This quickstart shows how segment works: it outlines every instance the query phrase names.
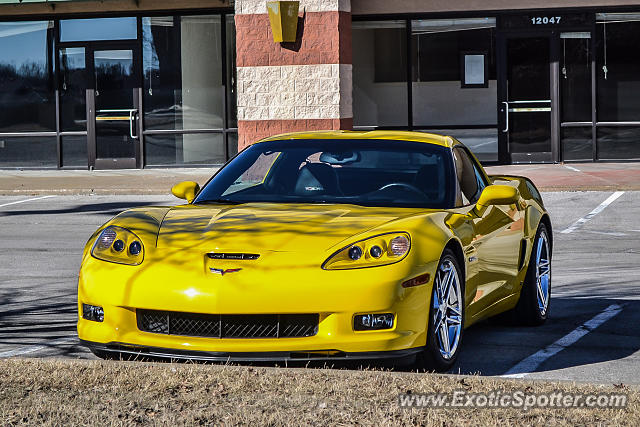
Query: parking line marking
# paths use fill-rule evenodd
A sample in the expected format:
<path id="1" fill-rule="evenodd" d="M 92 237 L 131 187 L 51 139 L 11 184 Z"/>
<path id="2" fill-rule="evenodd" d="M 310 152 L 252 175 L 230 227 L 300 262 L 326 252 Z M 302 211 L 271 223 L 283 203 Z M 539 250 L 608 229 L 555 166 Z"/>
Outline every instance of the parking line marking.
<path id="1" fill-rule="evenodd" d="M 44 199 L 48 198 L 55 197 L 55 195 L 49 195 L 45 196 L 39 197 L 29 199 L 21 200 L 3 204 L 0 205 L 0 207 L 3 207 L 18 204 L 32 201 Z"/>
<path id="2" fill-rule="evenodd" d="M 564 167 L 573 171 L 580 172 L 581 172 L 580 170 L 574 167 L 566 165 L 564 165 Z"/>
<path id="3" fill-rule="evenodd" d="M 564 230 L 561 231 L 561 233 L 566 234 L 570 233 L 578 229 L 583 225 L 605 209 L 609 205 L 625 193 L 624 191 L 617 191 L 609 197 L 597 207 L 585 216 L 579 219 L 571 225 Z"/>
<path id="4" fill-rule="evenodd" d="M 534 372 L 541 364 L 561 351 L 572 345 L 587 334 L 595 329 L 621 312 L 623 307 L 618 304 L 612 304 L 603 311 L 581 325 L 566 335 L 545 348 L 524 359 L 518 363 L 501 376 L 505 378 L 524 378 L 529 374 Z"/>
<path id="5" fill-rule="evenodd" d="M 36 352 L 49 347 L 70 342 L 77 340 L 77 336 L 68 336 L 54 340 L 37 345 L 33 345 L 20 348 L 13 350 L 2 352 L 0 354 L 0 358 L 6 358 L 23 355 Z"/>

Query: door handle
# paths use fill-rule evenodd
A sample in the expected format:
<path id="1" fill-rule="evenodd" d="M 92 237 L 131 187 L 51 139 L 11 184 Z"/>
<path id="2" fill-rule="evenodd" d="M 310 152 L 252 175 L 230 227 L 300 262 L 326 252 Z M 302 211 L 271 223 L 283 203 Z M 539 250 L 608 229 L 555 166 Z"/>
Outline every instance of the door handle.
<path id="1" fill-rule="evenodd" d="M 139 137 L 136 132 L 135 136 L 133 132 L 134 126 L 134 121 L 136 121 L 137 115 L 138 114 L 137 110 L 133 109 L 129 111 L 129 113 L 130 137 L 135 140 L 139 139 Z"/>
<path id="2" fill-rule="evenodd" d="M 507 102 L 502 102 L 503 106 L 504 104 L 505 112 L 505 128 L 501 131 L 504 133 L 505 133 L 509 131 L 509 103 Z"/>

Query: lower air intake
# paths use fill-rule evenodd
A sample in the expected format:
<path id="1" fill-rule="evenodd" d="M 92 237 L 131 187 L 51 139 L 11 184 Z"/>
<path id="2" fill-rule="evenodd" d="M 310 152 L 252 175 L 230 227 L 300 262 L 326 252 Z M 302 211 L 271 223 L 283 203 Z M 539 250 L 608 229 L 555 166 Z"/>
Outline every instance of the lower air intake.
<path id="1" fill-rule="evenodd" d="M 218 315 L 149 310 L 137 310 L 137 319 L 138 329 L 145 332 L 170 335 L 216 338 L 280 338 L 307 337 L 316 335 L 318 330 L 319 314 L 278 314 L 256 315 Z"/>

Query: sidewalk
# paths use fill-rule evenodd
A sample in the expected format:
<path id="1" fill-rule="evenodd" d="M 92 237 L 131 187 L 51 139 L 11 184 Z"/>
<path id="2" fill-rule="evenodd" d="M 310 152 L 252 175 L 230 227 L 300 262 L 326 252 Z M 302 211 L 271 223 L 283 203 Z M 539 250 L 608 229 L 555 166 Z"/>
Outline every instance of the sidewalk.
<path id="1" fill-rule="evenodd" d="M 618 163 L 591 163 L 545 164 L 496 166 L 486 168 L 488 174 L 521 175 L 530 178 L 541 191 L 603 191 L 626 190 L 640 190 L 640 162 Z"/>
<path id="2" fill-rule="evenodd" d="M 203 185 L 218 168 L 190 168 L 93 171 L 77 170 L 0 170 L 0 195 L 81 194 L 170 194 L 171 187 L 180 181 L 191 180 Z M 521 175 L 529 177 L 541 191 L 587 191 L 640 190 L 640 162 L 635 163 L 591 163 L 515 165 L 487 167 L 488 174 Z"/>
<path id="3" fill-rule="evenodd" d="M 202 185 L 217 171 L 218 167 L 209 168 L 185 168 L 99 171 L 75 170 L 0 170 L 0 195 L 31 195 L 50 194 L 65 195 L 88 194 L 161 194 L 170 195 L 172 186 L 181 181 L 195 181 Z"/>

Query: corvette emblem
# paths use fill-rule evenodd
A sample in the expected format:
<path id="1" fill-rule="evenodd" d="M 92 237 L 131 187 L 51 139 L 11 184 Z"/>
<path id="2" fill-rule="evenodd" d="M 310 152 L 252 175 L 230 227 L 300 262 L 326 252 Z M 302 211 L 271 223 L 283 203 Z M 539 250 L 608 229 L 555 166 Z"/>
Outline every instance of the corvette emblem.
<path id="1" fill-rule="evenodd" d="M 211 267 L 210 270 L 211 273 L 218 274 L 222 276 L 223 276 L 228 273 L 231 273 L 238 272 L 243 269 L 239 268 L 231 269 L 220 269 Z"/>

